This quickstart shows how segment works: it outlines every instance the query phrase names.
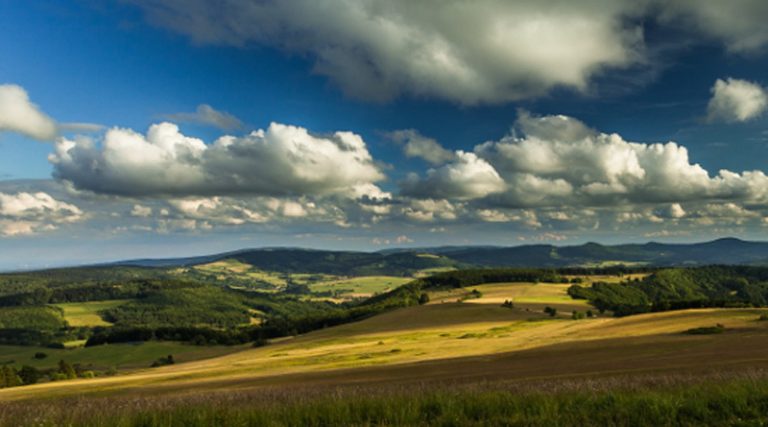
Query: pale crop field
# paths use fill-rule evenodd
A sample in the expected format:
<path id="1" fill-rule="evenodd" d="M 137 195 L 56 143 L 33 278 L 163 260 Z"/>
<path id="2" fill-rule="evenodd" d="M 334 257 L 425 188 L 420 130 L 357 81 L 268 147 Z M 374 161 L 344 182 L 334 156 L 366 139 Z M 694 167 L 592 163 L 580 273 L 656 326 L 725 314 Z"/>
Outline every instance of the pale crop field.
<path id="1" fill-rule="evenodd" d="M 428 268 L 417 271 L 414 276 L 418 278 L 425 277 L 429 276 L 433 274 L 452 271 L 457 269 L 453 267 L 434 267 L 432 268 Z"/>
<path id="2" fill-rule="evenodd" d="M 571 284 L 527 283 L 500 283 L 482 285 L 469 288 L 469 290 L 476 289 L 482 293 L 482 298 L 465 300 L 467 303 L 480 304 L 496 304 L 500 305 L 506 301 L 510 301 L 518 308 L 542 312 L 546 306 L 558 309 L 561 314 L 569 314 L 573 311 L 585 311 L 592 308 L 585 300 L 575 300 L 566 293 Z"/>
<path id="3" fill-rule="evenodd" d="M 242 274 L 248 272 L 252 267 L 249 265 L 233 259 L 228 259 L 226 260 L 218 261 L 206 264 L 198 265 L 192 268 L 208 272 L 226 272 Z"/>
<path id="4" fill-rule="evenodd" d="M 571 316 L 573 311 L 585 312 L 591 309 L 594 313 L 598 312 L 584 300 L 575 300 L 568 295 L 567 291 L 571 284 L 534 283 L 526 282 L 518 283 L 499 283 L 487 284 L 452 290 L 435 291 L 431 295 L 431 304 L 463 301 L 463 303 L 499 306 L 508 301 L 512 302 L 515 308 L 528 313 L 536 313 L 543 314 L 546 307 L 557 308 L 559 317 Z M 481 298 L 469 298 L 474 289 L 481 293 Z M 590 282 L 586 281 L 581 286 L 589 286 Z"/>
<path id="5" fill-rule="evenodd" d="M 331 280 L 313 283 L 309 284 L 310 289 L 314 292 L 338 292 L 338 296 L 343 297 L 369 297 L 375 294 L 389 291 L 413 280 L 413 278 L 389 276 L 362 276 L 358 277 Z"/>
<path id="6" fill-rule="evenodd" d="M 215 274 L 218 280 L 225 280 L 230 277 L 234 277 L 240 279 L 253 280 L 269 284 L 276 289 L 283 289 L 287 284 L 286 278 L 279 273 L 263 271 L 255 268 L 248 264 L 233 259 L 229 259 L 192 267 L 199 271 L 211 274 Z"/>
<path id="7" fill-rule="evenodd" d="M 100 301 L 73 303 L 65 303 L 55 304 L 53 305 L 62 309 L 65 321 L 72 327 L 84 327 L 109 326 L 112 324 L 102 319 L 100 311 L 112 308 L 128 302 L 128 300 L 107 300 Z"/>

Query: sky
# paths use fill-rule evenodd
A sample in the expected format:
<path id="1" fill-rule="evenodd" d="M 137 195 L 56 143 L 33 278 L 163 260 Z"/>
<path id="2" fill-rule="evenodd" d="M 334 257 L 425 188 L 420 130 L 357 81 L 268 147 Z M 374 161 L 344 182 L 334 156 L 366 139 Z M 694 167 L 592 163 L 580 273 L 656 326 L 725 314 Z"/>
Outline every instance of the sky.
<path id="1" fill-rule="evenodd" d="M 499 245 L 701 241 L 726 236 L 765 241 L 768 228 L 768 179 L 765 160 L 768 153 L 768 3 L 761 0 L 708 1 L 614 0 L 424 0 L 223 0 L 29 0 L 0 2 L 0 269 L 30 268 L 148 257 L 176 257 L 252 247 L 280 246 L 363 250 L 450 245 Z"/>

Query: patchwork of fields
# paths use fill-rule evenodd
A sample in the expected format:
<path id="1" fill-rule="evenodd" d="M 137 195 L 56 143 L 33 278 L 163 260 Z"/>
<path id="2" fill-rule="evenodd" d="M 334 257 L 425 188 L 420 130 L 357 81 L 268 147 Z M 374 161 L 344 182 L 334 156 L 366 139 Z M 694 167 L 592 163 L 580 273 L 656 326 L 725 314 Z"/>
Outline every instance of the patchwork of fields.
<path id="1" fill-rule="evenodd" d="M 456 302 L 457 293 L 434 292 L 429 304 L 396 310 L 358 322 L 317 331 L 259 348 L 240 348 L 228 355 L 113 377 L 50 383 L 0 390 L 0 399 L 26 399 L 47 396 L 91 394 L 175 393 L 186 389 L 198 393 L 217 390 L 240 390 L 279 386 L 353 386 L 363 384 L 404 384 L 418 382 L 532 381 L 538 378 L 619 375 L 658 371 L 695 372 L 711 369 L 747 369 L 768 367 L 768 322 L 757 321 L 763 311 L 756 309 L 705 309 L 672 311 L 619 318 L 599 317 L 576 320 L 563 316 L 550 316 L 542 312 L 544 306 L 558 307 L 561 313 L 589 308 L 584 302 L 571 300 L 566 293 L 567 285 L 523 283 L 482 284 L 465 290 L 478 289 L 482 297 Z M 687 329 L 716 325 L 726 326 L 723 334 L 697 336 L 684 334 Z M 514 308 L 500 306 L 506 300 L 514 300 Z M 167 352 L 182 355 L 181 350 L 168 348 Z"/>
<path id="2" fill-rule="evenodd" d="M 281 273 L 260 270 L 248 264 L 232 259 L 228 259 L 207 264 L 195 266 L 192 270 L 207 275 L 206 277 L 230 284 L 230 286 L 256 290 L 262 292 L 279 292 L 284 291 L 291 285 L 307 286 L 310 292 L 320 298 L 331 298 L 335 301 L 342 301 L 368 297 L 391 290 L 412 280 L 412 277 L 383 276 L 364 276 L 348 277 L 325 274 L 291 273 Z M 183 269 L 178 272 L 184 274 L 191 270 Z"/>

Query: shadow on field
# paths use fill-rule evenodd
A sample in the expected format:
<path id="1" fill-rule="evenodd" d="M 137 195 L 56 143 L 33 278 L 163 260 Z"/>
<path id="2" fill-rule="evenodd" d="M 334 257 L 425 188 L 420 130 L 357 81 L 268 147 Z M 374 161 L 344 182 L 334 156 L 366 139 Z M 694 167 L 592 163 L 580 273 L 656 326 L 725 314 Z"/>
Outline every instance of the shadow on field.
<path id="1" fill-rule="evenodd" d="M 762 327 L 731 330 L 723 334 L 699 336 L 675 334 L 563 343 L 527 350 L 481 356 L 465 357 L 396 365 L 377 366 L 261 377 L 226 379 L 194 382 L 194 388 L 198 390 L 240 390 L 281 387 L 320 388 L 331 387 L 341 389 L 360 386 L 387 387 L 438 384 L 445 383 L 470 385 L 475 383 L 492 384 L 535 384 L 543 381 L 590 380 L 620 376 L 667 375 L 693 375 L 709 372 L 738 372 L 768 369 L 768 329 Z M 145 393 L 178 393 L 190 390 L 183 384 L 156 384 L 148 388 L 141 387 L 121 389 L 120 394 Z"/>

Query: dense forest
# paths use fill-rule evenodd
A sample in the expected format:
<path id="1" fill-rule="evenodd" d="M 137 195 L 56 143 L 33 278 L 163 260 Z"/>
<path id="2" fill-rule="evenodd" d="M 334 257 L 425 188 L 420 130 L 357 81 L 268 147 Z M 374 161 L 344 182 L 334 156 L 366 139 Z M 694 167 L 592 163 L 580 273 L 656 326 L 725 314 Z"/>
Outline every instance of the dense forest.
<path id="1" fill-rule="evenodd" d="M 664 311 L 677 309 L 711 307 L 765 307 L 768 300 L 768 268 L 762 267 L 734 266 L 710 266 L 706 267 L 661 269 L 641 280 L 626 281 L 621 283 L 594 283 L 590 288 L 574 284 L 568 291 L 573 298 L 585 299 L 601 311 L 610 311 L 619 316 L 656 311 Z"/>

